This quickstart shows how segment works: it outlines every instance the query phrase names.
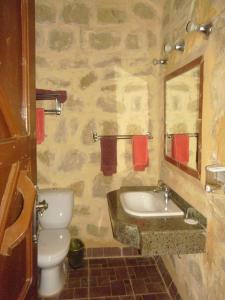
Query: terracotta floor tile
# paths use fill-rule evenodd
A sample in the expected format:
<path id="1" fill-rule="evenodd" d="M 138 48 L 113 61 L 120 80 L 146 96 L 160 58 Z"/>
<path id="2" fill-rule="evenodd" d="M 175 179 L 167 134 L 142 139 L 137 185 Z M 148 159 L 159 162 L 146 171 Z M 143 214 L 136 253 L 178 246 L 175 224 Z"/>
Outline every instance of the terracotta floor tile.
<path id="1" fill-rule="evenodd" d="M 111 258 L 109 259 L 108 260 L 108 265 L 111 266 L 115 267 L 120 266 L 125 266 L 125 262 L 124 258 Z"/>
<path id="2" fill-rule="evenodd" d="M 128 257 L 130 258 L 125 258 L 125 262 L 127 266 L 136 266 L 137 264 L 137 259 L 132 257 Z"/>
<path id="3" fill-rule="evenodd" d="M 157 294 L 145 294 L 147 295 L 142 295 L 142 300 L 158 300 Z"/>
<path id="4" fill-rule="evenodd" d="M 100 276 L 98 277 L 102 276 L 102 269 L 95 268 L 97 269 L 90 269 L 89 272 L 89 276 L 94 277 Z"/>
<path id="5" fill-rule="evenodd" d="M 146 266 L 146 270 L 148 274 L 148 275 L 152 275 L 159 274 L 155 265 L 148 265 L 150 266 Z"/>
<path id="6" fill-rule="evenodd" d="M 116 281 L 111 281 L 111 287 L 112 295 L 115 296 L 122 295 L 120 296 L 125 295 L 126 295 L 126 291 L 124 283 L 122 280 L 114 280 Z"/>
<path id="7" fill-rule="evenodd" d="M 161 294 L 157 294 L 157 300 L 170 300 L 171 299 L 168 295 L 167 293 L 163 293 Z"/>
<path id="8" fill-rule="evenodd" d="M 67 299 L 73 299 L 74 293 L 74 289 L 70 289 L 72 288 L 68 289 L 65 289 L 60 295 L 60 299 L 64 299 L 62 300 Z"/>
<path id="9" fill-rule="evenodd" d="M 97 286 L 109 286 L 110 284 L 110 278 L 107 276 L 108 277 L 104 276 L 102 277 L 98 277 L 97 280 Z"/>
<path id="10" fill-rule="evenodd" d="M 78 269 L 69 271 L 69 278 L 77 278 L 84 277 L 88 276 L 88 270 L 87 268 L 85 269 Z"/>
<path id="11" fill-rule="evenodd" d="M 90 287 L 94 287 L 98 285 L 97 278 L 98 277 L 90 277 L 89 275 L 88 282 Z"/>
<path id="12" fill-rule="evenodd" d="M 135 297 L 133 296 L 121 296 L 120 299 L 123 300 L 135 300 Z"/>
<path id="13" fill-rule="evenodd" d="M 89 292 L 89 294 L 90 298 L 101 297 L 111 296 L 111 290 L 110 286 L 104 286 L 102 287 L 90 287 Z"/>
<path id="14" fill-rule="evenodd" d="M 81 268 L 75 269 L 68 267 L 68 276 L 65 288 L 58 298 L 39 298 L 39 300 L 122 300 L 170 300 L 170 298 L 166 292 L 161 276 L 158 272 L 153 258 L 137 257 L 117 257 L 113 258 L 96 258 L 86 259 L 84 264 Z M 168 283 L 171 280 L 164 266 L 162 264 L 161 268 L 165 274 Z M 176 287 L 171 284 L 171 293 L 176 295 Z M 112 249 L 113 250 L 116 254 L 117 249 Z"/>
<path id="15" fill-rule="evenodd" d="M 80 280 L 79 278 L 75 278 L 71 277 L 68 281 L 67 279 L 66 286 L 66 288 L 71 288 L 80 287 Z"/>
<path id="16" fill-rule="evenodd" d="M 148 284 L 147 285 L 148 292 L 152 293 L 163 292 L 165 291 L 165 288 L 162 282 L 157 282 Z"/>
<path id="17" fill-rule="evenodd" d="M 130 280 L 124 280 L 124 284 L 126 292 L 126 295 L 133 295 L 133 291 L 132 286 Z"/>
<path id="18" fill-rule="evenodd" d="M 147 289 L 145 281 L 142 279 L 132 279 L 131 281 L 133 290 L 135 294 L 143 294 L 148 292 L 148 289 Z"/>
<path id="19" fill-rule="evenodd" d="M 87 298 L 88 296 L 88 288 L 84 288 L 86 287 L 82 288 L 75 288 L 74 291 L 74 299 L 78 299 Z"/>
<path id="20" fill-rule="evenodd" d="M 148 272 L 146 270 L 145 266 L 135 266 L 137 267 L 133 267 L 133 271 L 134 271 L 136 278 L 144 278 L 148 277 Z"/>
<path id="21" fill-rule="evenodd" d="M 118 280 L 121 279 L 128 279 L 129 277 L 129 275 L 126 267 L 119 267 L 114 269 L 115 271 L 116 277 Z"/>
<path id="22" fill-rule="evenodd" d="M 113 276 L 115 276 L 115 269 L 111 267 L 110 268 L 108 267 L 104 268 L 102 270 L 102 275 L 104 276 L 108 275 Z"/>
<path id="23" fill-rule="evenodd" d="M 154 265 L 155 263 L 154 259 L 150 257 L 149 258 L 141 257 L 139 258 L 137 258 L 137 265 L 146 265 L 144 266 L 149 265 Z"/>

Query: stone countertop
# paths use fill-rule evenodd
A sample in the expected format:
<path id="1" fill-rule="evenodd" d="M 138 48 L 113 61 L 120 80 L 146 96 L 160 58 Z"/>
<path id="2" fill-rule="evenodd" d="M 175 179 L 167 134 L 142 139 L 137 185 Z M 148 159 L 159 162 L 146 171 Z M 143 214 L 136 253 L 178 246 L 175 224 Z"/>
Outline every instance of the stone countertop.
<path id="1" fill-rule="evenodd" d="M 127 191 L 143 191 L 152 190 L 156 187 L 123 187 L 118 190 L 110 192 L 107 195 L 109 210 L 114 237 L 118 240 L 123 243 L 140 249 L 143 255 L 153 255 L 180 254 L 197 253 L 204 252 L 205 248 L 206 236 L 205 228 L 206 224 L 206 219 L 200 214 L 199 224 L 193 225 L 185 224 L 183 216 L 179 217 L 153 217 L 149 218 L 135 217 L 128 214 L 123 210 L 119 199 L 120 193 Z M 186 200 L 179 201 L 179 195 L 177 198 L 177 194 L 172 192 L 172 196 L 171 197 L 181 209 L 186 210 L 186 207 L 191 207 L 184 201 Z"/>

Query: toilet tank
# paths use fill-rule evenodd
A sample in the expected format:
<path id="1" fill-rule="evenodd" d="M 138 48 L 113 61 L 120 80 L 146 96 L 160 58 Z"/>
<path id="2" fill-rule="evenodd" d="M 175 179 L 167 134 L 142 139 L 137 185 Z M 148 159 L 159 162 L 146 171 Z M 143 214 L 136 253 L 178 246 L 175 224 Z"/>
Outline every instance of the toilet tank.
<path id="1" fill-rule="evenodd" d="M 44 211 L 43 216 L 39 215 L 39 221 L 42 228 L 66 228 L 70 223 L 72 218 L 74 198 L 74 192 L 69 189 L 43 189 L 38 192 L 38 202 L 45 200 L 48 204 L 48 209 Z"/>

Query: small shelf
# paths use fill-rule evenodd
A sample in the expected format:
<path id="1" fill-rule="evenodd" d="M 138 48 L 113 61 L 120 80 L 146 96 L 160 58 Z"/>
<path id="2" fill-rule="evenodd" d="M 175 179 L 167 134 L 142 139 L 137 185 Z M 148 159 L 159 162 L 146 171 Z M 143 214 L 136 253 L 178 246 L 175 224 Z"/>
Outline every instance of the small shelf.
<path id="1" fill-rule="evenodd" d="M 49 114 L 53 114 L 60 115 L 62 110 L 62 103 L 64 103 L 67 99 L 67 92 L 63 90 L 57 91 L 48 90 L 42 89 L 36 89 L 36 100 L 55 100 L 55 109 L 45 109 L 45 113 Z"/>
<path id="2" fill-rule="evenodd" d="M 225 194 L 225 166 L 219 165 L 208 165 L 210 166 L 206 166 L 206 183 L 205 188 L 206 192 L 211 192 L 221 194 Z"/>

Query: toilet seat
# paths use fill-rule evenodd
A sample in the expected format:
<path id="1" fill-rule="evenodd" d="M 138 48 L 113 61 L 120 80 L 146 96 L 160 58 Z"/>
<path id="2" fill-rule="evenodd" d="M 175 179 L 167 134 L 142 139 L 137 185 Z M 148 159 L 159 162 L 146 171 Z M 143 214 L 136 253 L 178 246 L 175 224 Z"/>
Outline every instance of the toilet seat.
<path id="1" fill-rule="evenodd" d="M 68 230 L 66 229 L 43 229 L 39 232 L 38 243 L 38 266 L 41 268 L 51 267 L 58 264 L 64 259 L 67 254 L 69 250 L 70 238 L 70 234 Z"/>

